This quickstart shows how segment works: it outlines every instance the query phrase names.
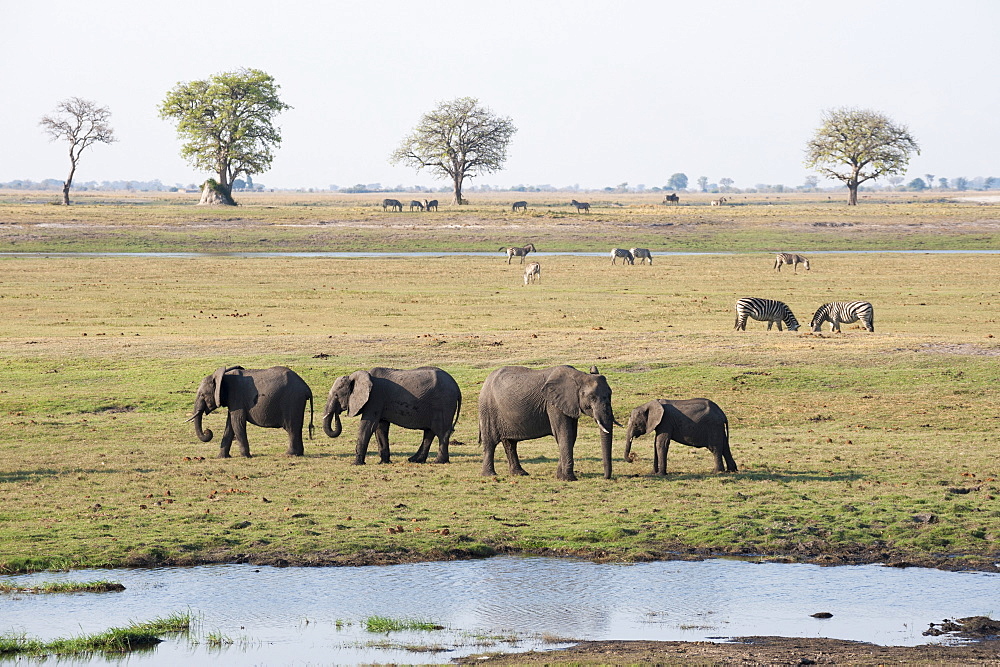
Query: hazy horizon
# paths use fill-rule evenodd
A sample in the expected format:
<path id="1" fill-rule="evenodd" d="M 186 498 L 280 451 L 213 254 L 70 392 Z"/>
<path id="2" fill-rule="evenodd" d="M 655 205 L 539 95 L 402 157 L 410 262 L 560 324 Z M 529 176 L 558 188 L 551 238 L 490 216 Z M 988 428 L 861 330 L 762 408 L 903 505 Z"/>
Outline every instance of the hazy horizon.
<path id="1" fill-rule="evenodd" d="M 814 174 L 801 165 L 805 146 L 826 109 L 848 106 L 874 109 L 907 126 L 923 148 L 911 161 L 906 181 L 929 174 L 947 178 L 997 175 L 1000 129 L 994 119 L 1000 93 L 989 74 L 1000 60 L 1000 2 L 965 0 L 943 5 L 925 0 L 821 3 L 721 0 L 704 9 L 678 2 L 514 1 L 495 6 L 451 1 L 303 2 L 283 6 L 252 0 L 226 7 L 183 0 L 161 8 L 122 0 L 98 0 L 85 6 L 57 0 L 45 4 L 7 3 L 1 10 L 10 33 L 0 45 L 8 102 L 0 107 L 0 122 L 7 132 L 0 150 L 0 181 L 64 179 L 69 166 L 63 142 L 50 142 L 37 122 L 63 99 L 76 95 L 109 107 L 119 143 L 88 149 L 75 176 L 77 182 L 126 180 L 199 183 L 209 176 L 184 162 L 173 125 L 158 117 L 157 107 L 173 85 L 241 67 L 259 68 L 276 77 L 284 101 L 294 107 L 277 118 L 284 138 L 271 169 L 253 178 L 274 188 L 317 188 L 363 184 L 442 186 L 428 174 L 389 165 L 388 156 L 424 113 L 444 100 L 470 95 L 517 126 L 505 170 L 470 181 L 472 185 L 545 185 L 597 189 L 619 185 L 663 187 L 675 171 L 687 174 L 691 189 L 699 176 L 733 179 L 736 188 L 781 184 L 792 189 Z"/>

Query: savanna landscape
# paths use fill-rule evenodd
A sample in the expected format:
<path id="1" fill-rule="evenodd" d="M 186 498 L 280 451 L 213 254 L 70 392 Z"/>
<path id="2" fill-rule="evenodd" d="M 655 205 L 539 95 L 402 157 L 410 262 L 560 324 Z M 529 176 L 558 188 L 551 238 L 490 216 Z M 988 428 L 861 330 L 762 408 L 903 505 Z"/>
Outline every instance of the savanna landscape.
<path id="1" fill-rule="evenodd" d="M 828 564 L 877 563 L 997 572 L 1000 552 L 1000 466 L 997 462 L 1000 280 L 999 251 L 1000 219 L 994 202 L 907 193 L 864 193 L 857 207 L 825 194 L 736 195 L 722 206 L 709 206 L 711 195 L 682 195 L 677 205 L 664 205 L 662 194 L 474 193 L 469 206 L 441 206 L 439 212 L 384 212 L 379 194 L 257 193 L 241 196 L 239 208 L 196 207 L 197 195 L 78 192 L 72 207 L 56 206 L 37 193 L 2 191 L 0 197 L 0 303 L 4 317 L 0 395 L 0 571 L 10 574 L 53 568 L 132 567 L 218 563 L 353 565 L 536 554 L 614 561 L 719 557 Z M 709 452 L 673 443 L 664 477 L 652 475 L 652 435 L 635 441 L 635 462 L 623 461 L 623 429 L 615 429 L 613 478 L 605 481 L 594 420 L 582 416 L 576 448 L 576 483 L 555 480 L 557 449 L 552 437 L 519 444 L 527 477 L 512 477 L 500 452 L 496 477 L 481 477 L 476 402 L 485 377 L 500 365 L 557 366 L 598 368 L 612 386 L 615 417 L 625 424 L 633 407 L 655 398 L 709 397 L 726 411 L 738 473 L 715 473 Z M 353 465 L 356 420 L 345 416 L 343 436 L 329 440 L 318 427 L 333 379 L 360 368 L 440 366 L 456 378 L 464 397 L 448 465 L 407 463 L 421 441 L 419 432 L 391 429 L 392 464 Z M 198 382 L 219 366 L 290 366 L 313 388 L 315 429 L 302 457 L 287 457 L 283 431 L 249 427 L 252 458 L 216 459 L 225 410 L 204 417 L 217 439 L 201 444 L 188 423 Z M 769 659 L 750 643 L 740 646 L 600 648 L 563 658 L 580 662 L 711 661 L 791 660 L 806 650 L 783 643 Z M 734 301 L 743 295 L 780 299 L 803 325 L 797 332 L 769 330 L 760 321 L 734 332 Z M 809 319 L 823 302 L 857 299 L 874 304 L 875 332 L 844 324 L 842 333 L 810 332 Z M 997 648 L 989 644 L 897 652 L 877 659 L 997 661 Z M 530 243 L 541 253 L 602 253 L 598 256 L 531 254 L 541 266 L 541 280 L 526 286 L 518 259 L 508 264 L 500 247 Z M 649 247 L 653 265 L 611 265 L 609 248 Z M 772 268 L 778 250 L 808 255 L 811 269 Z M 375 253 L 421 252 L 427 256 L 325 256 L 330 252 Z M 571 196 L 591 203 L 589 215 L 569 206 Z M 528 210 L 512 212 L 511 203 L 524 199 Z"/>

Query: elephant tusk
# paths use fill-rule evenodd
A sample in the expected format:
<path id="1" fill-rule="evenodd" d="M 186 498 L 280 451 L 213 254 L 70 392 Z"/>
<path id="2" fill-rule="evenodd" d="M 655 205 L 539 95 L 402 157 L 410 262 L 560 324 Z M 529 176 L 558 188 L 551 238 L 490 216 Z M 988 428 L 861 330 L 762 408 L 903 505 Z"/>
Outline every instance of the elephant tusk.
<path id="1" fill-rule="evenodd" d="M 620 428 L 624 428 L 622 427 L 624 426 L 615 419 L 614 421 L 613 419 L 613 423 Z"/>
<path id="2" fill-rule="evenodd" d="M 184 423 L 191 423 L 196 418 L 197 414 L 193 415 L 191 415 L 188 419 L 183 422 Z"/>
<path id="3" fill-rule="evenodd" d="M 598 424 L 599 428 L 605 433 L 610 435 L 612 433 L 606 429 L 599 423 Z"/>

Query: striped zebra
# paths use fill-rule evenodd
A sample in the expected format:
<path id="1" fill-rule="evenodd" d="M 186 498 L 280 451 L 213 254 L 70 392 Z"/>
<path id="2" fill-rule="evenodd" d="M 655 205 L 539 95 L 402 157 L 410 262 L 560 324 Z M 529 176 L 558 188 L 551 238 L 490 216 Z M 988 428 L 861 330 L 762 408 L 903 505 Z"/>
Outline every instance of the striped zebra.
<path id="1" fill-rule="evenodd" d="M 870 332 L 874 332 L 873 315 L 873 307 L 871 303 L 864 301 L 855 301 L 853 302 L 832 302 L 824 304 L 817 309 L 811 321 L 811 329 L 815 332 L 821 331 L 823 322 L 831 322 L 831 328 L 833 332 L 841 332 L 840 323 L 850 324 L 860 320 L 863 327 Z"/>
<path id="2" fill-rule="evenodd" d="M 526 266 L 524 274 L 524 283 L 526 286 L 531 282 L 536 282 L 540 280 L 540 264 L 536 262 L 532 262 Z"/>
<path id="3" fill-rule="evenodd" d="M 620 248 L 613 248 L 610 252 L 610 256 L 612 260 L 612 264 L 616 264 L 616 259 L 620 257 L 623 259 L 623 265 L 626 264 L 634 265 L 634 257 L 629 250 Z"/>
<path id="4" fill-rule="evenodd" d="M 797 266 L 802 263 L 807 271 L 811 268 L 808 259 L 798 254 L 784 253 L 777 253 L 775 258 L 774 269 L 779 272 L 783 264 L 793 265 L 793 272 L 797 274 Z"/>
<path id="5" fill-rule="evenodd" d="M 640 264 L 644 264 L 647 259 L 649 264 L 652 265 L 652 256 L 649 250 L 644 248 L 631 248 L 630 251 L 634 259 L 640 261 Z"/>
<path id="6" fill-rule="evenodd" d="M 590 211 L 590 204 L 586 202 L 579 202 L 574 199 L 571 201 L 571 205 L 576 207 L 577 212 L 586 211 L 588 214 Z"/>
<path id="7" fill-rule="evenodd" d="M 778 330 L 782 331 L 782 322 L 786 325 L 789 331 L 798 331 L 799 323 L 787 305 L 783 302 L 776 300 L 748 297 L 737 299 L 736 306 L 736 319 L 734 329 L 745 331 L 748 317 L 755 320 L 768 322 L 768 331 L 776 322 Z"/>
<path id="8" fill-rule="evenodd" d="M 537 252 L 533 244 L 530 243 L 522 247 L 502 247 L 498 250 L 501 251 L 506 252 L 507 258 L 507 263 L 510 264 L 512 257 L 516 256 L 520 257 L 520 263 L 524 264 L 524 258 L 531 252 Z"/>
<path id="9" fill-rule="evenodd" d="M 527 212 L 527 207 L 528 205 L 526 201 L 517 201 L 512 204 L 512 212 L 518 212 L 519 210 Z"/>

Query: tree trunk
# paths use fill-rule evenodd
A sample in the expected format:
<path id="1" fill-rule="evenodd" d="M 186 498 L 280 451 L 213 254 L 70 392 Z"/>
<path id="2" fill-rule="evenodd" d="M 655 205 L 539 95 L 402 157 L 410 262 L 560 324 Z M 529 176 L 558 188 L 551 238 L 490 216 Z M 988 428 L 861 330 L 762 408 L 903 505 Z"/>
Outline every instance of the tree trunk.
<path id="1" fill-rule="evenodd" d="M 462 194 L 463 179 L 460 175 L 453 178 L 454 188 L 454 196 L 453 203 L 456 205 L 460 205 L 467 204 L 467 201 L 463 199 Z"/>
<path id="2" fill-rule="evenodd" d="M 67 178 L 63 185 L 63 204 L 69 206 L 70 202 L 69 194 L 72 184 L 73 179 L 75 174 L 76 164 L 72 151 L 70 155 L 71 161 L 71 169 Z"/>
<path id="3" fill-rule="evenodd" d="M 858 200 L 857 195 L 858 187 L 858 183 L 852 180 L 848 182 L 849 195 L 848 206 L 856 206 Z"/>
<path id="4" fill-rule="evenodd" d="M 64 182 L 62 191 L 63 195 L 63 204 L 69 206 L 70 204 L 69 193 L 71 186 L 71 182 L 68 180 Z"/>

